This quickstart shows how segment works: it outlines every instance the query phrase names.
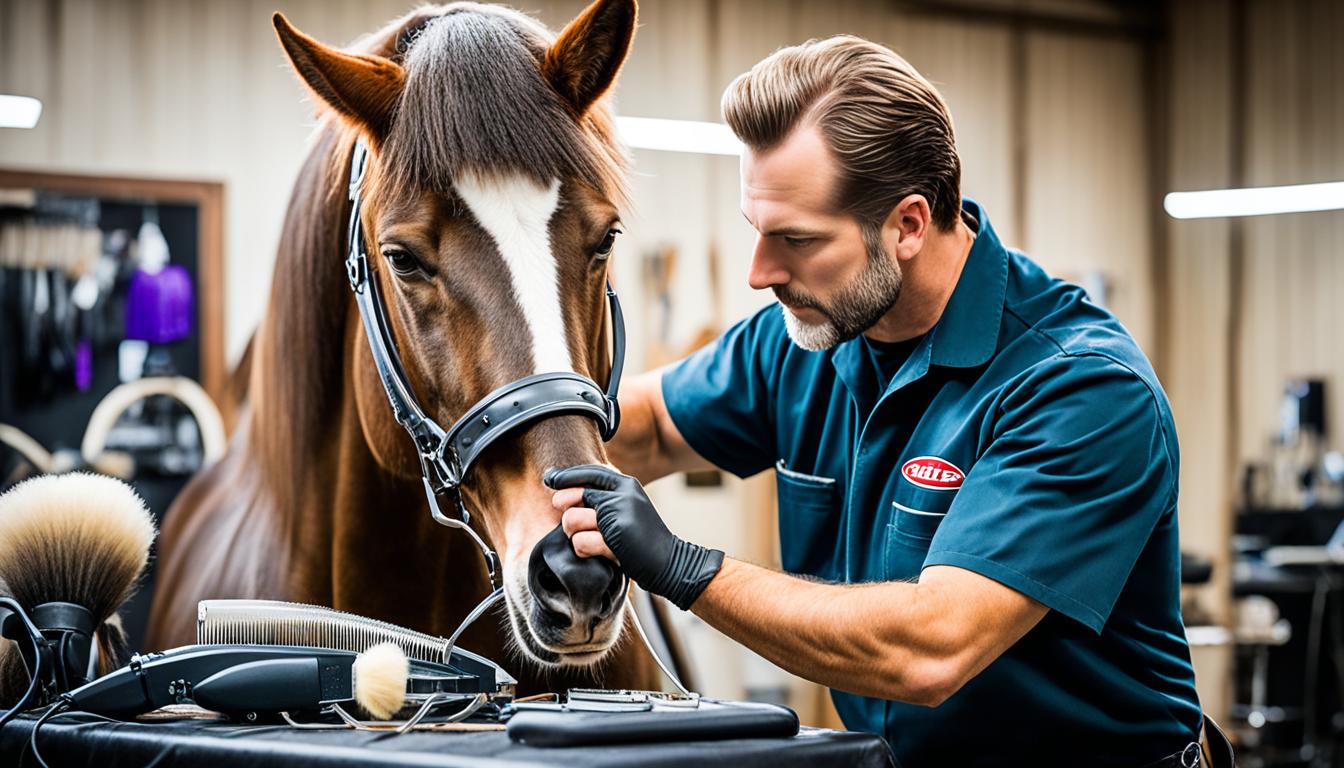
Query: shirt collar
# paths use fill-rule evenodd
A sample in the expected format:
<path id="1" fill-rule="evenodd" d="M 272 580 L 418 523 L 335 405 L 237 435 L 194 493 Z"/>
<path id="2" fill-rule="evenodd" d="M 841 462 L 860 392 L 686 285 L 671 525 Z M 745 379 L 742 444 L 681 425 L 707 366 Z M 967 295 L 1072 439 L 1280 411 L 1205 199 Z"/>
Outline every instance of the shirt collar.
<path id="1" fill-rule="evenodd" d="M 978 222 L 979 228 L 955 289 L 940 319 L 911 354 L 887 388 L 887 392 L 895 391 L 923 377 L 931 364 L 949 367 L 976 367 L 988 361 L 996 349 L 1006 293 L 1008 270 L 1008 253 L 998 238 L 981 206 L 970 199 L 963 199 L 963 210 Z M 860 380 L 865 350 L 857 338 L 837 346 L 832 361 L 840 377 L 856 394 L 866 385 L 866 380 Z"/>
<path id="2" fill-rule="evenodd" d="M 933 364 L 951 367 L 976 367 L 988 361 L 996 349 L 1005 301 L 1008 272 L 1008 253 L 998 238 L 981 206 L 969 199 L 964 199 L 962 208 L 979 222 L 979 228 L 955 289 L 940 319 L 930 333 L 933 347 L 931 360 Z"/>

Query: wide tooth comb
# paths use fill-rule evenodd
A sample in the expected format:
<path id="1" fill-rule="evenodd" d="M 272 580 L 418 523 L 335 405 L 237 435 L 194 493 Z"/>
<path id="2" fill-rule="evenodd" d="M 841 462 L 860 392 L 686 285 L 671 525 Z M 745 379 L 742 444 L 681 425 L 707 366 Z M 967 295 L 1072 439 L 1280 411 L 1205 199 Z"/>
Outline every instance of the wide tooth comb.
<path id="1" fill-rule="evenodd" d="M 382 642 L 390 642 L 400 647 L 408 658 L 441 664 L 448 664 L 451 648 L 448 640 L 381 621 L 320 606 L 269 600 L 217 599 L 200 601 L 198 605 L 197 642 L 203 644 L 293 645 L 340 649 L 361 653 Z"/>

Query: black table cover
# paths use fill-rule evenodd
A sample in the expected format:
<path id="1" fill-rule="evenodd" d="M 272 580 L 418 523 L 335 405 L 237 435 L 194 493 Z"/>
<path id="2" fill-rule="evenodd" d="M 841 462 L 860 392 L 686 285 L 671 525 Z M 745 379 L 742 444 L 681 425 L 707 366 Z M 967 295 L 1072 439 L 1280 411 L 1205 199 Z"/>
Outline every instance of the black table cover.
<path id="1" fill-rule="evenodd" d="M 41 756 L 52 766 L 95 766 L 101 768 L 229 765 L 241 768 L 328 768 L 336 766 L 476 766 L 483 768 L 526 766 L 648 766 L 730 766 L 734 768 L 789 768 L 793 766 L 891 766 L 895 764 L 884 741 L 875 735 L 805 728 L 794 738 L 748 739 L 631 745 L 542 748 L 512 743 L 504 732 L 414 732 L 395 737 L 376 732 L 345 730 L 301 731 L 279 726 L 244 726 L 201 720 L 147 723 L 115 723 L 91 721 L 80 715 L 67 715 L 44 724 L 37 737 Z M 0 730 L 0 766 L 37 766 L 27 745 L 35 718 L 23 715 Z"/>

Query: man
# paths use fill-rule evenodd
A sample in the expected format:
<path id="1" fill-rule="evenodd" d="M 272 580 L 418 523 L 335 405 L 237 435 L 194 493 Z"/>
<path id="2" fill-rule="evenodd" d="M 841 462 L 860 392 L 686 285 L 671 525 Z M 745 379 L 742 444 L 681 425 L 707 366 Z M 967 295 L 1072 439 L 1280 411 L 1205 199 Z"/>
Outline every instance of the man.
<path id="1" fill-rule="evenodd" d="M 632 478 L 603 467 L 573 467 L 546 475 L 577 553 L 612 557 L 634 579 L 791 672 L 827 685 L 847 727 L 883 733 L 903 765 L 1173 765 L 1192 764 L 1202 723 L 1180 612 L 1176 503 L 1179 452 L 1169 406 L 1149 362 L 1116 318 L 999 241 L 983 208 L 959 195 L 960 166 L 947 107 L 933 87 L 892 50 L 856 38 L 838 37 L 780 50 L 734 81 L 723 98 L 725 117 L 742 142 L 742 211 L 759 234 L 748 278 L 753 289 L 771 288 L 781 305 L 759 311 L 683 362 L 639 378 L 623 391 L 624 422 L 610 455 Z M 668 533 L 638 482 L 711 464 L 744 477 L 773 466 L 777 475 L 784 574 L 688 543 Z"/>

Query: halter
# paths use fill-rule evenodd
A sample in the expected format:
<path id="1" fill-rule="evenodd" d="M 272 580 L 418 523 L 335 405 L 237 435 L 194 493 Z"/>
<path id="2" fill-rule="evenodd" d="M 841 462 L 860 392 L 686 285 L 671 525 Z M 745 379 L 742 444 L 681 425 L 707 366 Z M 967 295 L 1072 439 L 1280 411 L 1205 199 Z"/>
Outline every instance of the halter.
<path id="1" fill-rule="evenodd" d="M 440 524 L 465 531 L 482 550 L 493 588 L 501 587 L 498 555 L 471 526 L 471 519 L 460 490 L 473 464 L 488 446 L 526 423 L 563 414 L 583 414 L 595 420 L 604 441 L 612 438 L 620 421 L 617 394 L 624 361 L 625 341 L 623 317 L 617 295 L 608 283 L 606 287 L 613 332 L 612 366 L 606 391 L 589 378 L 572 372 L 547 372 L 520 378 L 487 394 L 446 430 L 424 413 L 414 395 L 393 339 L 377 281 L 371 278 L 360 214 L 360 190 L 368 159 L 368 146 L 359 138 L 352 153 L 349 192 L 352 207 L 348 230 L 349 250 L 345 265 L 377 370 L 398 423 L 406 429 L 415 444 L 421 467 L 422 481 L 432 517 Z M 456 512 L 456 518 L 445 514 L 438 503 L 443 496 Z"/>

